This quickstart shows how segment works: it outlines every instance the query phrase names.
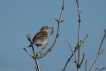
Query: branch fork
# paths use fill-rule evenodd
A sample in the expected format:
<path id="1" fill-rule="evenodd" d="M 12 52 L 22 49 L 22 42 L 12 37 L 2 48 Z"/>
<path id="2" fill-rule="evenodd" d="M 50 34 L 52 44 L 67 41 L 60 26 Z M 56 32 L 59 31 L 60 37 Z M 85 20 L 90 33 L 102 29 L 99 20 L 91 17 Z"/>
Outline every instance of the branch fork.
<path id="1" fill-rule="evenodd" d="M 39 67 L 37 59 L 38 59 L 42 58 L 46 55 L 52 50 L 56 43 L 59 36 L 59 33 L 60 29 L 59 31 L 60 27 L 60 23 L 64 21 L 62 20 L 61 20 L 64 9 L 64 0 L 63 0 L 62 9 L 62 11 L 61 11 L 59 20 L 55 19 L 56 20 L 58 24 L 57 33 L 54 41 L 50 48 L 48 48 L 48 50 L 44 53 L 39 56 L 39 54 L 40 52 L 41 54 L 41 52 L 44 48 L 40 51 L 39 52 L 39 53 L 36 53 L 35 55 L 34 48 L 32 45 L 33 56 L 24 48 L 23 48 L 27 53 L 29 55 L 34 59 L 35 59 L 36 67 L 36 71 L 40 71 L 40 67 Z M 29 40 L 31 44 L 31 38 L 29 34 L 27 36 L 28 42 Z M 50 33 L 52 36 L 53 32 L 53 28 L 52 27 L 52 32 Z"/>

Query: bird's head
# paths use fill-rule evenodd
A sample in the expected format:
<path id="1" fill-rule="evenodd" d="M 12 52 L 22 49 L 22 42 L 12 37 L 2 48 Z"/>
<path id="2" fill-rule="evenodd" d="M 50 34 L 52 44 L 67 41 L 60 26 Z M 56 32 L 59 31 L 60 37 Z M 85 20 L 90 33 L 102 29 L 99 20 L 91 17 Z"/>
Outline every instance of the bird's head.
<path id="1" fill-rule="evenodd" d="M 48 31 L 48 30 L 52 29 L 52 27 L 44 26 L 41 28 L 41 31 Z"/>

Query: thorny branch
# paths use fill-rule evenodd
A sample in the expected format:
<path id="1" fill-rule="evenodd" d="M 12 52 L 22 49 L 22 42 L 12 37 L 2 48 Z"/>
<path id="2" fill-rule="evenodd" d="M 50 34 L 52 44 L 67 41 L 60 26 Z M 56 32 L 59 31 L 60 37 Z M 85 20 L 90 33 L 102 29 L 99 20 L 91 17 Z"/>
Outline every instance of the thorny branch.
<path id="1" fill-rule="evenodd" d="M 102 48 L 102 46 L 106 36 L 106 29 L 105 31 L 104 29 L 105 33 L 101 42 L 99 49 L 98 54 L 95 60 L 95 61 L 90 69 L 90 71 L 92 71 L 97 62 L 98 62 L 99 58 L 103 51 Z"/>

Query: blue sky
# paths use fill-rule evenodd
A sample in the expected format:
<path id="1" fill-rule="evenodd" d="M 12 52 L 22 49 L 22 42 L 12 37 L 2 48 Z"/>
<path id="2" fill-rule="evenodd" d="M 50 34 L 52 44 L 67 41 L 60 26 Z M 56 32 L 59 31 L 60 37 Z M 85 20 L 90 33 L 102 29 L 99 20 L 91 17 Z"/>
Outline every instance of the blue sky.
<path id="1" fill-rule="evenodd" d="M 30 44 L 26 37 L 26 34 L 30 34 L 32 38 L 38 32 L 42 26 L 49 26 L 54 27 L 54 34 L 49 36 L 48 43 L 48 48 L 51 46 L 54 40 L 56 33 L 57 26 L 57 22 L 55 20 L 56 17 L 58 19 L 60 15 L 62 3 L 62 0 L 45 0 L 39 1 L 41 0 L 0 0 L 0 49 L 0 71 L 2 71 L 2 69 L 11 69 L 14 71 L 35 71 L 35 64 L 33 59 L 29 56 L 26 53 L 23 49 L 24 47 L 31 53 L 32 53 L 31 48 L 27 48 L 28 45 Z M 80 0 L 80 7 L 82 11 L 81 16 L 82 21 L 81 24 L 81 35 L 80 37 L 83 41 L 84 37 L 88 34 L 89 35 L 87 39 L 81 48 L 81 54 L 85 53 L 85 59 L 87 59 L 88 61 L 88 69 L 90 68 L 94 61 L 97 55 L 98 50 L 100 45 L 100 43 L 104 34 L 104 29 L 106 29 L 106 0 L 98 0 L 94 1 L 86 0 Z M 78 13 L 77 9 L 76 0 L 65 0 L 65 7 L 62 19 L 65 21 L 60 25 L 60 35 L 58 40 L 55 46 L 51 52 L 43 58 L 41 59 L 39 59 L 39 64 L 41 68 L 43 68 L 44 71 L 58 71 L 62 70 L 67 60 L 70 56 L 72 52 L 71 51 L 66 41 L 68 39 L 70 42 L 73 50 L 77 43 L 78 20 Z M 106 63 L 103 61 L 106 60 L 106 51 L 101 55 L 100 59 L 95 68 L 97 67 L 100 68 L 106 66 Z M 68 66 L 66 70 L 66 71 L 73 70 L 75 71 L 76 69 L 76 65 L 71 61 Z M 103 45 L 103 49 L 106 50 L 106 40 L 105 40 Z M 81 70 L 84 70 L 84 66 L 85 60 L 84 61 Z M 38 49 L 40 50 L 42 47 Z M 45 52 L 47 49 L 46 47 Z"/>

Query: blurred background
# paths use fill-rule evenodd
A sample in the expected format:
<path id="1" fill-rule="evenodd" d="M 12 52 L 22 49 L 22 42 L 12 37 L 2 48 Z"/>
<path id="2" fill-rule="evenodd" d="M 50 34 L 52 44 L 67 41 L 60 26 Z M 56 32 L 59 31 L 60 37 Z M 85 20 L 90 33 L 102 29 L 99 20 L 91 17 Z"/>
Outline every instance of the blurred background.
<path id="1" fill-rule="evenodd" d="M 32 38 L 33 38 L 36 33 L 40 30 L 42 26 L 49 26 L 54 27 L 54 34 L 49 36 L 48 43 L 48 47 L 43 51 L 45 51 L 51 46 L 54 41 L 56 35 L 57 29 L 57 23 L 54 18 L 59 18 L 61 10 L 62 4 L 62 0 L 41 0 L 43 1 L 37 0 L 0 0 L 0 71 L 4 70 L 23 71 L 35 71 L 35 67 L 36 65 L 34 61 L 23 49 L 25 47 L 32 55 L 32 49 L 26 47 L 31 43 L 26 39 L 26 34 L 30 34 Z M 87 34 L 89 35 L 85 42 L 84 43 L 81 48 L 81 58 L 83 53 L 85 53 L 85 59 L 81 67 L 81 71 L 84 70 L 85 61 L 87 58 L 88 62 L 88 70 L 89 70 L 93 63 L 97 55 L 101 41 L 103 37 L 104 33 L 104 29 L 106 29 L 106 0 L 100 0 L 92 1 L 88 0 L 82 1 L 84 0 L 79 0 L 80 2 L 80 7 L 82 12 L 81 15 L 81 21 L 82 19 L 81 26 L 80 39 L 83 40 Z M 64 12 L 62 18 L 65 21 L 60 24 L 60 35 L 56 44 L 52 51 L 44 57 L 38 60 L 39 62 L 40 68 L 43 68 L 43 71 L 61 71 L 65 65 L 66 62 L 72 53 L 66 41 L 68 39 L 73 49 L 76 45 L 78 41 L 78 12 L 76 2 L 76 0 L 65 0 L 65 7 Z M 106 61 L 106 50 L 100 57 L 99 61 L 94 69 L 99 68 L 106 66 L 105 59 Z M 71 60 L 68 65 L 66 69 L 66 71 L 72 70 L 76 71 L 76 64 Z M 106 41 L 105 39 L 103 46 L 102 46 L 105 51 L 106 49 Z M 35 46 L 35 50 L 36 52 L 36 48 Z M 42 48 L 41 46 L 39 50 Z M 49 33 L 50 34 L 51 30 Z"/>

